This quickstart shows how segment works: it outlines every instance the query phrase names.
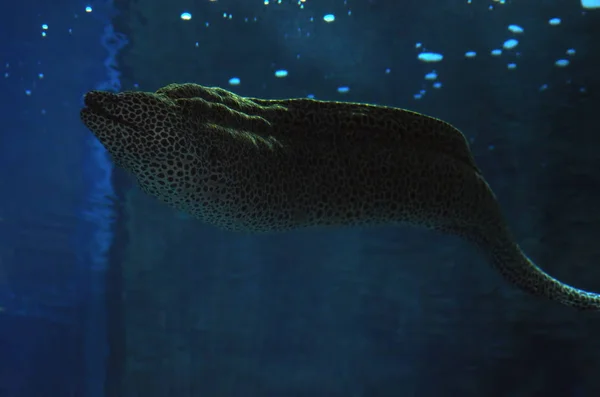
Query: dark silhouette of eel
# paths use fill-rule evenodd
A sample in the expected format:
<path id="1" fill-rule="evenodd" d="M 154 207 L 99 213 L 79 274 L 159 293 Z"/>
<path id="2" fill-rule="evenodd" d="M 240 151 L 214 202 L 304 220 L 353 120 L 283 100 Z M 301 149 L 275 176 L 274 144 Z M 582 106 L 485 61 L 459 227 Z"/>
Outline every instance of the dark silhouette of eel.
<path id="1" fill-rule="evenodd" d="M 270 100 L 242 97 L 223 89 L 190 84 L 171 84 L 154 93 L 140 92 L 113 93 L 93 91 L 86 94 L 81 119 L 111 154 L 115 163 L 133 173 L 143 191 L 205 222 L 225 229 L 252 232 L 274 232 L 312 226 L 402 224 L 418 225 L 463 237 L 479 247 L 505 279 L 525 291 L 581 309 L 600 310 L 600 295 L 571 287 L 549 276 L 528 258 L 511 236 L 494 194 L 476 165 L 463 134 L 445 121 L 402 109 L 362 104 L 298 99 Z"/>

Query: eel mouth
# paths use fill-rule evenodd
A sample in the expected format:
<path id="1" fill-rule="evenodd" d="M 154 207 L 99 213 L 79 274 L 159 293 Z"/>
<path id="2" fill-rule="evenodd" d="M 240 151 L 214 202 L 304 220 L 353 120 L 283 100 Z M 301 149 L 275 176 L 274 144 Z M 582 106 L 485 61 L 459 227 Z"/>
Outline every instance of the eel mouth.
<path id="1" fill-rule="evenodd" d="M 109 119 L 113 119 L 114 118 L 105 108 L 102 103 L 113 99 L 113 102 L 116 102 L 116 98 L 110 98 L 116 95 L 111 93 L 96 91 L 91 91 L 86 93 L 84 97 L 84 108 L 81 110 L 90 113 L 96 114 Z"/>
<path id="2" fill-rule="evenodd" d="M 115 106 L 118 106 L 118 102 L 117 94 L 99 91 L 90 91 L 84 95 L 84 106 L 81 110 L 81 116 L 92 114 L 103 118 L 118 124 L 127 126 L 132 128 L 137 129 L 137 126 L 130 122 L 119 116 L 116 116 L 106 109 L 107 108 L 103 105 L 108 102 Z"/>

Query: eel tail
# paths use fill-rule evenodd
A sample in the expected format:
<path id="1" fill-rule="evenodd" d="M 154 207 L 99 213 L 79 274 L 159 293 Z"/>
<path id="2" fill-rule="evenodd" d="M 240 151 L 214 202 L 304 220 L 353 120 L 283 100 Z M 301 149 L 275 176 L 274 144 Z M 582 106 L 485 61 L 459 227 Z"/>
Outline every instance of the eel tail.
<path id="1" fill-rule="evenodd" d="M 492 262 L 506 280 L 521 289 L 534 295 L 546 298 L 580 310 L 600 311 L 600 294 L 578 289 L 561 282 L 547 274 L 530 259 L 513 240 L 507 239 L 500 243 L 498 241 L 486 250 Z"/>

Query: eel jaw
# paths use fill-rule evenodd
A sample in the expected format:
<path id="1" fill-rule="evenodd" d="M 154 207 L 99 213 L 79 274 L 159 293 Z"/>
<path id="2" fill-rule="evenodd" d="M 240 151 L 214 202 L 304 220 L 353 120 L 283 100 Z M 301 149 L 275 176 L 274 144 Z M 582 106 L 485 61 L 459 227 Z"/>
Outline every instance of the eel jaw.
<path id="1" fill-rule="evenodd" d="M 118 98 L 117 94 L 101 91 L 90 91 L 84 95 L 84 107 L 81 109 L 80 114 L 82 120 L 86 126 L 91 127 L 86 122 L 87 116 L 93 116 L 107 120 L 117 124 L 125 125 L 134 129 L 138 127 L 120 117 L 115 115 L 111 112 L 111 108 L 115 110 L 118 106 Z"/>

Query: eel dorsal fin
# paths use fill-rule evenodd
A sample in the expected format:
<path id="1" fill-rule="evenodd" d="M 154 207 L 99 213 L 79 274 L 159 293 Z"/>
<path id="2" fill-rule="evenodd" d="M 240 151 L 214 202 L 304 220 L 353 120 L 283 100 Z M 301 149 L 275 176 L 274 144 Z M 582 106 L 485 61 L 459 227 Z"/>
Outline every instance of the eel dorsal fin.
<path id="1" fill-rule="evenodd" d="M 248 116 L 263 116 L 267 120 L 273 120 L 273 116 L 276 112 L 283 122 L 292 119 L 302 119 L 306 125 L 306 134 L 296 139 L 324 139 L 324 135 L 330 134 L 343 135 L 346 142 L 358 147 L 368 140 L 384 139 L 391 140 L 391 144 L 406 147 L 411 145 L 419 150 L 429 150 L 450 156 L 463 163 L 476 172 L 480 173 L 471 153 L 466 139 L 462 132 L 445 121 L 408 110 L 397 108 L 348 102 L 322 101 L 304 98 L 273 100 L 239 96 L 218 87 L 206 87 L 191 83 L 185 84 L 171 84 L 158 90 L 157 94 L 165 95 L 172 99 L 187 99 L 198 98 L 213 104 L 217 103 Z M 263 130 L 250 131 L 261 136 Z M 331 139 L 340 138 L 332 135 Z M 339 128 L 347 124 L 345 129 Z"/>
<path id="2" fill-rule="evenodd" d="M 331 134 L 342 134 L 347 142 L 352 145 L 358 147 L 374 140 L 382 140 L 400 148 L 412 147 L 416 150 L 436 152 L 453 158 L 463 163 L 476 172 L 480 173 L 471 153 L 466 139 L 462 132 L 448 123 L 436 118 L 405 109 L 357 103 L 321 101 L 310 99 L 272 100 L 264 100 L 251 98 L 251 100 L 263 106 L 282 105 L 291 113 L 314 114 L 312 118 L 315 122 L 314 129 L 320 133 L 327 132 Z"/>

